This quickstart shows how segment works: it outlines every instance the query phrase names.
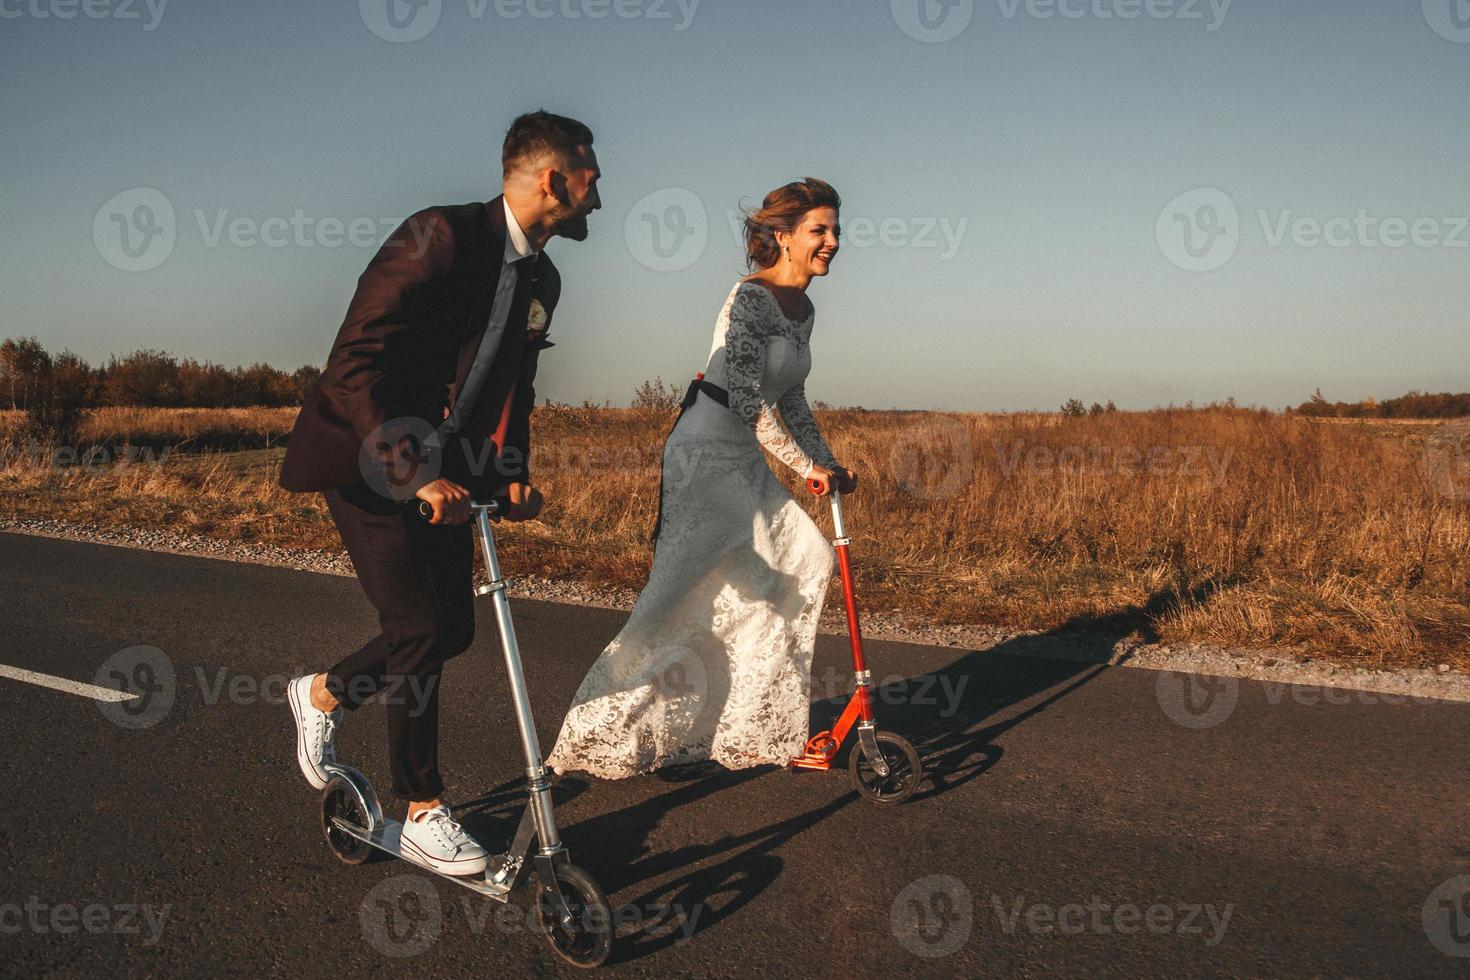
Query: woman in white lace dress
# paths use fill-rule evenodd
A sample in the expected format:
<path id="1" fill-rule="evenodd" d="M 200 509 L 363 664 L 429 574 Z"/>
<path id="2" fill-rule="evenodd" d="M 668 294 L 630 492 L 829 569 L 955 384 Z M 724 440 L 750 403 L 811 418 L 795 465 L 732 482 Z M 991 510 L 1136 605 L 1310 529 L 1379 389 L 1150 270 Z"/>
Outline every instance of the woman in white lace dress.
<path id="1" fill-rule="evenodd" d="M 746 221 L 747 252 L 753 274 L 734 287 L 717 317 L 713 347 L 698 395 L 677 423 L 664 448 L 661 517 L 650 578 L 625 626 L 596 661 L 581 684 L 548 762 L 559 772 L 578 771 L 615 779 L 676 764 L 713 760 L 731 769 L 788 762 L 802 751 L 808 734 L 810 673 L 816 629 L 835 558 L 825 536 L 771 471 L 761 447 L 804 478 L 848 493 L 856 479 L 834 460 L 807 403 L 803 384 L 812 364 L 809 345 L 814 313 L 805 290 L 814 277 L 826 275 L 839 246 L 838 195 L 826 182 L 809 178 L 774 190 Z"/>

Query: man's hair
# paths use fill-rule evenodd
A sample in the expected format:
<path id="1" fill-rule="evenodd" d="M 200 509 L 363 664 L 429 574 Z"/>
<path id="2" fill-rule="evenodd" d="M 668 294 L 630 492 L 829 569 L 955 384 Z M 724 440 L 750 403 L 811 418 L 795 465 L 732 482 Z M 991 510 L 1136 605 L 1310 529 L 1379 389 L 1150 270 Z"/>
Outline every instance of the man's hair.
<path id="1" fill-rule="evenodd" d="M 593 144 L 593 134 L 585 124 L 570 118 L 539 110 L 519 116 L 507 132 L 503 145 L 502 159 L 504 176 L 509 177 L 520 164 L 546 154 L 551 154 L 557 167 L 565 169 L 576 159 L 578 146 Z"/>

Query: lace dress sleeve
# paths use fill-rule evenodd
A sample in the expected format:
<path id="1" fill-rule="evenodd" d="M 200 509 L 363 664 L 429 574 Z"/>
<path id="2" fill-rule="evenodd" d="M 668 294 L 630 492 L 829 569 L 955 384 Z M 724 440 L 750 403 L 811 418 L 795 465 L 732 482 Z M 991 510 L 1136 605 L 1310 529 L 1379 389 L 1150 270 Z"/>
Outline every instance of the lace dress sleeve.
<path id="1" fill-rule="evenodd" d="M 780 422 L 761 393 L 761 381 L 765 371 L 767 343 L 775 328 L 774 298 L 761 286 L 745 285 L 738 290 L 731 307 L 725 339 L 726 368 L 730 410 L 751 429 L 765 449 L 803 477 L 808 476 L 813 464 L 812 459 Z"/>
<path id="2" fill-rule="evenodd" d="M 794 386 L 781 397 L 777 404 L 782 419 L 804 453 L 818 464 L 830 468 L 835 468 L 839 465 L 830 450 L 812 413 L 805 394 L 804 381 Z"/>

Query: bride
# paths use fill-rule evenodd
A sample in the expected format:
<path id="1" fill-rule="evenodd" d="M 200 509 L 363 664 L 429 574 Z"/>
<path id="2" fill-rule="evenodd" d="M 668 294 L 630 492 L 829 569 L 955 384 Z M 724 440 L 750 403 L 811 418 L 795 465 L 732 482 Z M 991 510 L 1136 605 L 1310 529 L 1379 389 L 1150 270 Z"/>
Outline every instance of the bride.
<path id="1" fill-rule="evenodd" d="M 548 763 L 556 769 L 616 779 L 672 765 L 712 760 L 732 769 L 787 763 L 802 752 L 807 738 L 810 680 L 815 634 L 835 555 L 825 537 L 767 466 L 761 447 L 827 494 L 833 486 L 845 493 L 855 489 L 857 478 L 836 463 L 808 407 L 803 384 L 812 364 L 809 346 L 814 311 L 805 291 L 813 278 L 826 275 L 839 247 L 839 196 L 822 180 L 810 178 L 774 189 L 744 224 L 750 275 L 735 285 L 718 315 L 710 358 L 664 448 L 659 522 L 650 577 L 625 626 L 591 667 L 574 699 Z"/>

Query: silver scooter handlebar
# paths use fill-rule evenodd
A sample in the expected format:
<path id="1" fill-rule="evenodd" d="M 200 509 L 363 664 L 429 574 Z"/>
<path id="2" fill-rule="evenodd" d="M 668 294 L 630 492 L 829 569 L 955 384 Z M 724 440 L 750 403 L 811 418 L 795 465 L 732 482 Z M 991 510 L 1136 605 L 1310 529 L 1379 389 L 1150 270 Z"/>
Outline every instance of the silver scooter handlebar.
<path id="1" fill-rule="evenodd" d="M 488 516 L 495 516 L 504 512 L 508 509 L 510 501 L 506 498 L 494 498 L 485 502 L 471 501 L 471 511 L 478 510 L 484 510 Z M 418 516 L 426 520 L 431 520 L 434 513 L 432 505 L 427 501 L 419 500 L 416 509 Z"/>

